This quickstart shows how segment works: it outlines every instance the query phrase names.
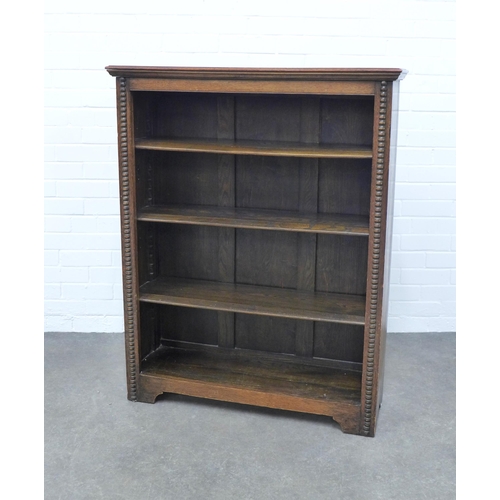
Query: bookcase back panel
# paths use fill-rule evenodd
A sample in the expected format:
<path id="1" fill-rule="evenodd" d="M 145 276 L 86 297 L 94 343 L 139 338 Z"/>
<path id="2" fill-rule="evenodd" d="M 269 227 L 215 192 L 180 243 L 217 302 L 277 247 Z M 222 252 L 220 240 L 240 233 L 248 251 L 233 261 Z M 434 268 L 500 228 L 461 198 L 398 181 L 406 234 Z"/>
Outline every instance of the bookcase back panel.
<path id="1" fill-rule="evenodd" d="M 235 97 L 235 139 L 252 140 L 291 141 L 299 141 L 301 129 L 301 98 L 296 96 L 252 95 L 244 95 Z"/>
<path id="2" fill-rule="evenodd" d="M 343 144 L 372 146 L 373 128 L 374 104 L 373 98 L 365 97 L 348 98 L 346 97 L 338 97 L 334 98 L 327 98 L 321 99 L 321 143 Z"/>
<path id="3" fill-rule="evenodd" d="M 140 223 L 138 237 L 140 259 L 139 274 L 141 284 L 158 276 L 162 276 L 220 281 L 233 281 L 232 275 L 222 272 L 226 259 L 234 260 L 234 279 L 236 283 L 284 288 L 297 289 L 299 276 L 299 260 L 301 237 L 297 232 L 265 230 L 235 229 L 235 255 L 225 255 L 226 249 L 221 243 L 228 229 L 208 226 L 173 224 Z M 313 288 L 317 291 L 361 295 L 366 293 L 366 270 L 368 254 L 368 243 L 366 238 L 354 236 L 317 234 L 315 284 Z"/>
<path id="4" fill-rule="evenodd" d="M 234 317 L 234 348 L 273 353 L 296 354 L 297 331 L 305 326 L 314 328 L 312 354 L 315 358 L 356 363 L 361 363 L 363 354 L 363 326 L 321 322 L 314 322 L 266 316 L 236 313 Z M 156 349 L 162 341 L 186 342 L 192 344 L 216 346 L 220 344 L 220 322 L 219 313 L 213 310 L 148 303 L 141 303 L 140 311 L 141 327 L 141 360 Z"/>
<path id="5" fill-rule="evenodd" d="M 195 154 L 189 153 L 142 151 L 138 151 L 136 156 L 137 172 L 137 191 L 138 207 L 142 208 L 149 205 L 165 205 L 169 204 L 194 205 L 202 205 L 217 206 L 219 197 L 218 174 L 218 155 L 199 153 Z"/>
<path id="6" fill-rule="evenodd" d="M 361 363 L 363 359 L 363 342 L 364 330 L 363 326 L 335 323 L 315 322 L 314 327 L 314 344 L 313 355 L 314 357 Z"/>
<path id="7" fill-rule="evenodd" d="M 301 96 L 248 95 L 235 97 L 235 118 L 236 128 L 235 135 L 236 139 L 255 140 L 300 141 L 311 143 L 360 145 L 371 146 L 372 141 L 374 106 L 373 98 L 350 98 L 336 97 L 319 99 L 315 96 Z"/>
<path id="8" fill-rule="evenodd" d="M 354 236 L 334 235 L 318 234 L 317 239 L 316 286 L 317 291 L 362 295 L 366 295 L 367 277 L 368 245 L 367 239 Z"/>
<path id="9" fill-rule="evenodd" d="M 161 331 L 159 320 L 159 305 L 150 303 L 140 303 L 139 309 L 141 337 L 139 347 L 140 359 L 142 359 L 152 352 L 160 345 Z"/>
<path id="10" fill-rule="evenodd" d="M 215 281 L 219 280 L 219 228 L 206 226 L 196 226 L 177 224 L 172 225 L 163 224 L 158 227 L 158 254 L 159 274 L 163 276 L 198 279 Z"/>
<path id="11" fill-rule="evenodd" d="M 331 213 L 361 215 L 369 215 L 370 205 L 371 171 L 371 160 L 335 159 L 323 159 L 319 161 L 318 202 L 318 212 L 323 213 Z"/>
<path id="12" fill-rule="evenodd" d="M 157 236 L 160 229 L 158 225 L 149 223 L 140 223 L 137 228 L 138 252 L 138 268 L 139 286 L 157 277 L 159 272 L 158 261 L 159 251 L 157 245 L 158 240 Z"/>
<path id="13" fill-rule="evenodd" d="M 135 101 L 141 103 L 134 108 L 148 107 L 149 112 L 135 118 L 136 137 L 162 137 L 181 138 L 185 137 L 198 138 L 217 138 L 218 112 L 218 99 L 217 94 L 189 93 L 182 93 L 140 92 L 135 94 Z"/>
<path id="14" fill-rule="evenodd" d="M 297 288 L 298 261 L 297 257 L 298 239 L 297 233 L 290 232 L 236 229 L 236 283 L 269 286 L 284 288 Z"/>
<path id="15" fill-rule="evenodd" d="M 212 345 L 217 345 L 219 332 L 218 315 L 217 311 L 194 308 L 161 305 L 157 305 L 159 312 L 159 322 L 161 333 L 163 339 L 203 344 Z"/>
<path id="16" fill-rule="evenodd" d="M 165 156 L 164 163 L 158 163 L 157 169 L 162 171 L 157 172 L 158 182 L 155 182 L 155 204 L 174 204 L 217 205 L 219 193 L 218 184 L 218 158 L 214 155 L 200 153 L 196 154 L 170 152 L 161 154 Z"/>
<path id="17" fill-rule="evenodd" d="M 152 205 L 196 205 L 217 206 L 221 204 L 224 188 L 221 182 L 221 160 L 228 162 L 228 175 L 234 176 L 235 190 L 225 202 L 226 206 L 294 211 L 299 211 L 301 194 L 306 189 L 304 173 L 318 177 L 317 204 L 313 203 L 308 211 L 337 214 L 369 215 L 370 200 L 371 160 L 335 159 L 319 159 L 319 169 L 313 164 L 314 160 L 266 156 L 240 156 L 191 153 L 137 151 L 137 204 L 139 209 Z"/>
<path id="18" fill-rule="evenodd" d="M 214 139 L 218 138 L 244 140 L 320 143 L 327 144 L 344 144 L 366 146 L 372 146 L 374 107 L 374 98 L 365 96 L 347 97 L 338 96 L 328 97 L 287 95 L 245 94 L 238 95 L 209 93 L 155 92 L 134 92 L 135 107 L 138 111 L 135 117 L 135 132 L 137 137 L 163 138 L 197 138 Z"/>
<path id="19" fill-rule="evenodd" d="M 312 355 L 316 358 L 353 363 L 361 363 L 363 354 L 363 327 L 355 325 L 304 321 L 266 316 L 243 314 L 236 313 L 234 317 L 234 348 L 281 354 L 296 354 L 297 331 L 306 324 L 313 329 L 313 348 Z M 141 360 L 156 349 L 162 341 L 186 342 L 190 344 L 220 346 L 220 323 L 218 311 L 148 303 L 142 303 L 140 308 L 141 326 Z"/>
<path id="20" fill-rule="evenodd" d="M 300 159 L 295 158 L 264 156 L 237 156 L 236 161 L 236 206 L 242 208 L 256 208 L 290 210 L 299 210 L 299 175 Z"/>
<path id="21" fill-rule="evenodd" d="M 295 354 L 296 330 L 297 320 L 264 316 L 241 314 L 235 314 L 235 347 L 239 348 L 278 353 Z"/>
<path id="22" fill-rule="evenodd" d="M 140 303 L 141 339 L 140 353 L 142 359 L 159 347 L 162 340 L 178 341 L 206 345 L 217 345 L 219 336 L 218 311 L 150 303 Z"/>

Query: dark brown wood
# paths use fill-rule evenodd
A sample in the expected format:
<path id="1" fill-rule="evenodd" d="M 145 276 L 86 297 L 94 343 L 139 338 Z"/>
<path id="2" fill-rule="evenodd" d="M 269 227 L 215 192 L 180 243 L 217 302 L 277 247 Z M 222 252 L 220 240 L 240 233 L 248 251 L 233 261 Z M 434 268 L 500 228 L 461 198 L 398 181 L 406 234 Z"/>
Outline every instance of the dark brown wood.
<path id="1" fill-rule="evenodd" d="M 140 211 L 137 217 L 139 221 L 171 223 L 254 229 L 262 229 L 313 233 L 340 234 L 355 236 L 368 236 L 368 229 L 369 221 L 368 216 L 357 216 L 338 214 L 299 213 L 291 211 L 217 207 L 197 205 L 173 205 L 169 206 L 162 206 L 148 207 Z"/>
<path id="2" fill-rule="evenodd" d="M 372 125 L 373 121 L 373 98 L 368 98 L 360 99 L 360 97 L 352 98 L 322 99 L 321 112 L 321 128 L 320 139 L 322 143 L 341 144 L 371 147 L 372 143 L 373 131 Z"/>
<path id="3" fill-rule="evenodd" d="M 234 211 L 235 203 L 235 159 L 233 155 L 218 155 L 218 207 L 231 207 Z M 221 282 L 234 283 L 235 277 L 235 229 L 231 227 L 220 227 L 219 232 L 219 278 Z M 234 140 L 234 129 L 235 111 L 234 96 L 220 95 L 217 98 L 217 116 L 218 120 L 217 139 Z M 234 348 L 235 344 L 235 313 L 224 311 L 218 311 L 218 318 L 219 327 L 218 340 L 219 347 Z"/>
<path id="4" fill-rule="evenodd" d="M 274 80 L 280 83 L 289 80 L 304 81 L 308 82 L 317 80 L 324 81 L 339 81 L 343 80 L 360 81 L 391 81 L 404 78 L 406 71 L 401 69 L 393 68 L 207 68 L 140 66 L 124 66 L 110 65 L 105 68 L 112 76 L 134 78 L 152 78 L 193 80 L 214 79 L 235 80 L 244 79 L 261 83 L 266 80 Z"/>
<path id="5" fill-rule="evenodd" d="M 316 273 L 316 290 L 327 292 L 355 294 L 364 296 L 366 292 L 367 270 L 366 272 L 367 260 L 368 242 L 366 238 L 359 238 L 350 236 L 330 235 L 318 234 Z"/>
<path id="6" fill-rule="evenodd" d="M 298 264 L 297 247 L 298 237 L 297 233 L 291 232 L 265 231 L 238 229 L 236 239 L 236 282 L 263 286 L 293 289 L 297 287 L 298 271 Z"/>
<path id="7" fill-rule="evenodd" d="M 388 101 L 388 114 L 390 111 L 391 123 L 389 142 L 384 160 L 388 166 L 387 185 L 387 206 L 385 238 L 384 268 L 383 283 L 387 284 L 390 283 L 391 256 L 392 242 L 392 231 L 394 216 L 394 205 L 396 154 L 399 102 L 399 81 L 395 81 L 389 89 L 389 96 L 393 95 Z M 385 356 L 385 348 L 387 329 L 387 323 L 389 303 L 389 295 L 386 288 L 385 293 L 382 287 L 382 298 L 381 325 L 379 335 L 379 358 L 378 379 L 377 402 L 377 409 L 382 405 Z"/>
<path id="8" fill-rule="evenodd" d="M 363 365 L 364 365 L 362 400 L 362 421 L 361 432 L 368 436 L 374 436 L 376 427 L 378 412 L 382 401 L 383 383 L 383 370 L 388 304 L 387 286 L 389 282 L 392 218 L 395 176 L 394 169 L 396 131 L 389 126 L 392 116 L 397 114 L 398 98 L 397 91 L 394 101 L 396 107 L 393 112 L 393 85 L 382 82 L 376 87 L 373 140 L 377 153 L 372 162 L 372 186 L 370 210 L 372 214 L 369 240 L 367 301 Z"/>
<path id="9" fill-rule="evenodd" d="M 116 84 L 117 94 L 117 111 L 118 131 L 120 198 L 122 262 L 124 309 L 124 318 L 127 382 L 127 398 L 133 401 L 137 400 L 137 376 L 139 371 L 141 355 L 141 346 L 139 305 L 137 300 L 139 284 L 138 267 L 138 254 L 136 228 L 134 222 L 136 215 L 136 195 L 134 135 L 133 127 L 134 121 L 134 113 L 133 102 L 126 78 L 117 78 Z"/>
<path id="10" fill-rule="evenodd" d="M 218 334 L 218 344 L 220 347 L 231 348 L 235 348 L 235 314 L 231 312 L 222 311 L 218 311 L 218 325 L 219 329 Z"/>
<path id="11" fill-rule="evenodd" d="M 299 290 L 314 291 L 316 288 L 315 282 L 316 266 L 316 250 L 317 238 L 316 234 L 306 234 L 302 233 L 298 235 L 298 262 L 300 262 L 300 266 L 298 266 L 298 282 L 297 287 Z"/>
<path id="12" fill-rule="evenodd" d="M 159 275 L 215 281 L 220 279 L 219 229 L 215 227 L 171 224 L 158 225 L 158 247 Z"/>
<path id="13" fill-rule="evenodd" d="M 293 354 L 295 353 L 295 339 L 298 329 L 298 323 L 304 322 L 282 317 L 257 315 L 253 314 L 236 314 L 235 333 L 235 346 L 239 349 L 250 349 L 255 351 L 262 352 Z"/>
<path id="14" fill-rule="evenodd" d="M 208 68 L 108 66 L 107 70 L 113 76 L 130 78 L 131 91 L 162 91 L 248 93 L 351 95 L 374 95 L 376 81 L 391 81 L 404 77 L 405 72 L 400 69 L 345 68 L 337 69 L 313 68 L 294 69 L 252 68 Z"/>
<path id="15" fill-rule="evenodd" d="M 159 345 L 159 337 L 158 339 L 159 330 L 157 310 L 157 306 L 155 304 L 145 303 L 140 305 L 140 326 L 141 330 L 140 345 L 140 353 L 141 359 L 145 357 L 155 350 Z"/>
<path id="16" fill-rule="evenodd" d="M 287 143 L 283 141 L 237 140 L 238 141 L 203 139 L 162 139 L 157 138 L 153 139 L 136 139 L 135 144 L 136 149 L 167 151 L 200 152 L 226 154 L 298 157 L 321 158 L 372 158 L 372 151 L 370 147 L 345 145 L 341 144 L 335 145 L 318 145 L 314 146 L 298 142 Z"/>
<path id="17" fill-rule="evenodd" d="M 312 292 L 315 290 L 316 254 L 317 234 L 310 234 L 300 233 L 298 236 L 298 261 L 300 264 L 298 267 L 298 278 L 297 289 Z M 300 356 L 312 357 L 314 348 L 314 322 L 308 321 L 300 321 L 297 326 L 296 337 L 296 354 Z"/>
<path id="18" fill-rule="evenodd" d="M 318 160 L 305 158 L 265 156 L 237 156 L 237 206 L 261 209 L 274 209 L 279 216 L 290 214 L 294 220 L 297 216 L 304 188 L 300 175 L 303 161 L 314 162 Z M 237 282 L 301 289 L 301 283 L 305 278 L 302 266 L 298 265 L 297 245 L 301 246 L 302 234 L 281 235 L 274 232 L 267 234 L 260 231 L 238 231 L 236 254 L 237 264 Z M 244 95 L 236 98 L 236 114 L 235 133 L 238 140 L 258 141 L 264 139 L 289 143 L 295 141 L 303 142 L 301 134 L 304 127 L 302 117 L 303 108 L 311 109 L 318 98 L 275 95 L 262 96 Z M 236 346 L 254 350 L 287 353 L 299 352 L 304 335 L 304 325 L 312 329 L 313 322 L 257 316 L 237 315 L 236 332 Z"/>
<path id="19" fill-rule="evenodd" d="M 318 159 L 301 158 L 299 174 L 299 211 L 303 214 L 318 216 Z M 298 234 L 298 260 L 300 264 L 298 268 L 298 290 L 314 291 L 316 287 L 317 234 Z M 302 97 L 300 101 L 300 141 L 319 145 L 320 139 L 321 102 L 319 98 Z M 300 321 L 297 326 L 295 351 L 297 355 L 312 358 L 314 350 L 314 337 L 315 323 L 310 321 Z"/>
<path id="20" fill-rule="evenodd" d="M 345 428 L 353 428 L 352 422 L 359 412 L 360 388 L 360 373 L 332 369 L 311 364 L 297 363 L 283 357 L 270 359 L 266 356 L 258 356 L 254 353 L 245 354 L 240 352 L 234 355 L 235 351 L 217 350 L 193 350 L 165 347 L 161 347 L 144 361 L 141 373 L 141 386 L 146 402 L 154 401 L 155 396 L 164 392 L 175 392 L 187 395 L 255 405 L 331 416 Z"/>
<path id="21" fill-rule="evenodd" d="M 160 304 L 141 302 L 141 308 L 146 305 L 154 309 L 156 314 L 159 318 L 158 327 L 159 328 L 158 335 L 160 342 L 158 342 L 157 347 L 167 339 L 171 341 L 189 343 L 189 345 L 206 345 L 217 346 L 220 340 L 220 331 L 219 312 L 212 310 L 200 309 L 172 306 L 167 306 Z"/>
<path id="22" fill-rule="evenodd" d="M 194 141 L 217 140 L 219 127 L 221 121 L 220 110 L 220 100 L 217 95 L 200 93 L 190 94 L 178 92 L 180 93 L 146 94 L 151 107 L 155 108 L 155 118 L 150 135 L 145 137 L 162 139 L 166 138 L 181 141 L 188 137 Z M 140 138 L 136 137 L 136 145 Z M 220 141 L 225 139 L 221 136 Z"/>
<path id="23" fill-rule="evenodd" d="M 195 380 L 200 379 L 217 384 L 243 387 L 270 392 L 301 396 L 322 401 L 347 401 L 360 404 L 361 377 L 359 372 L 331 370 L 327 367 L 304 361 L 298 363 L 289 357 L 261 355 L 257 353 L 215 349 L 184 349 L 162 346 L 144 360 L 142 374 L 163 374 L 180 378 Z M 202 371 L 204 376 L 200 377 Z"/>
<path id="24" fill-rule="evenodd" d="M 142 286 L 140 290 L 140 301 L 181 306 L 290 318 L 334 322 L 363 325 L 365 300 L 363 296 L 300 291 L 290 289 L 240 284 L 225 283 L 175 278 L 159 278 Z"/>
<path id="25" fill-rule="evenodd" d="M 299 173 L 300 159 L 296 158 L 257 156 L 237 156 L 236 161 L 236 206 L 242 208 L 272 209 L 283 211 L 297 211 L 299 207 Z"/>
<path id="26" fill-rule="evenodd" d="M 320 160 L 319 173 L 319 179 L 318 212 L 323 213 L 348 214 L 368 216 L 370 211 L 371 167 L 371 161 L 367 160 L 356 160 L 336 159 L 334 160 Z"/>
<path id="27" fill-rule="evenodd" d="M 293 347 L 293 342 L 290 342 L 290 353 L 278 353 L 272 349 L 257 350 L 253 349 L 251 352 L 245 348 L 231 349 L 232 356 L 246 356 L 253 354 L 262 358 L 266 358 L 270 361 L 282 357 L 286 360 L 296 363 L 305 363 L 312 366 L 318 366 L 324 368 L 333 368 L 345 371 L 353 371 L 362 373 L 362 363 L 346 361 L 318 357 L 306 358 L 300 358 L 292 355 Z M 174 340 L 166 338 L 162 338 L 161 345 L 169 347 L 192 350 L 213 350 L 213 345 Z M 273 320 L 272 329 L 276 326 L 274 322 L 278 321 L 291 322 L 298 322 L 298 320 L 291 320 L 280 318 L 252 315 L 237 314 L 234 316 L 246 316 L 246 318 L 270 320 Z M 356 328 L 363 330 L 362 326 L 352 326 Z M 327 323 L 327 325 L 342 325 L 334 323 Z M 179 308 L 188 311 L 193 309 L 183 308 Z M 263 326 L 260 323 L 259 327 Z"/>
<path id="28" fill-rule="evenodd" d="M 128 398 L 151 403 L 164 392 L 327 415 L 338 421 L 343 431 L 373 437 L 381 401 L 387 311 L 398 82 L 405 73 L 395 69 L 267 69 L 107 67 L 117 79 L 127 376 Z"/>
<path id="29" fill-rule="evenodd" d="M 217 155 L 203 154 L 190 154 L 171 152 L 154 152 L 137 150 L 137 157 L 153 155 L 152 161 L 155 171 L 154 199 L 156 205 L 177 205 L 181 204 L 217 206 L 219 201 L 219 163 Z M 138 165 L 138 169 L 142 169 L 142 163 Z"/>
<path id="30" fill-rule="evenodd" d="M 363 358 L 363 343 L 364 327 L 359 325 L 340 324 L 336 323 L 316 322 L 315 327 L 314 357 L 326 359 L 334 359 L 338 361 L 348 362 L 361 365 Z"/>
<path id="31" fill-rule="evenodd" d="M 132 91 L 183 92 L 227 93 L 266 94 L 285 94 L 294 95 L 298 94 L 327 95 L 373 95 L 375 91 L 375 83 L 366 81 L 285 81 L 263 80 L 258 82 L 247 80 L 235 80 L 209 79 L 201 80 L 144 78 L 130 78 L 130 87 Z"/>

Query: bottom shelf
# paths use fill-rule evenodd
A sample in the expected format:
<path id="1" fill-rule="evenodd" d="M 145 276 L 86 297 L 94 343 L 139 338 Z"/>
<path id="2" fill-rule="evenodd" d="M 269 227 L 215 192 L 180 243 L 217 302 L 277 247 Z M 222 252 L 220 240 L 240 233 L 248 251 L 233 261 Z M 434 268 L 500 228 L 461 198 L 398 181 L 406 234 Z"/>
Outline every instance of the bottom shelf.
<path id="1" fill-rule="evenodd" d="M 216 348 L 195 349 L 161 346 L 144 360 L 139 378 L 139 389 L 138 400 L 148 402 L 155 402 L 156 396 L 164 392 L 168 392 L 212 399 L 330 416 L 340 424 L 344 432 L 358 433 L 361 392 L 361 373 L 330 368 L 327 363 L 305 360 L 291 356 L 272 356 L 249 351 L 220 349 Z"/>

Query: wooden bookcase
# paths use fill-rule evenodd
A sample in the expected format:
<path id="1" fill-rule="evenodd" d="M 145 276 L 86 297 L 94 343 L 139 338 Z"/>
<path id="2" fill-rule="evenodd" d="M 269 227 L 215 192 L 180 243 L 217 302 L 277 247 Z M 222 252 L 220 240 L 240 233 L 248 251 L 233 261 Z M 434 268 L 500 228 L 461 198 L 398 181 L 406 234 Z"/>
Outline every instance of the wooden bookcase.
<path id="1" fill-rule="evenodd" d="M 373 436 L 381 399 L 391 231 L 397 96 L 402 70 L 396 69 L 236 69 L 127 67 L 111 66 L 106 68 L 117 80 L 118 141 L 120 172 L 123 272 L 128 398 L 151 403 L 163 392 L 325 415 L 337 421 L 344 432 Z"/>

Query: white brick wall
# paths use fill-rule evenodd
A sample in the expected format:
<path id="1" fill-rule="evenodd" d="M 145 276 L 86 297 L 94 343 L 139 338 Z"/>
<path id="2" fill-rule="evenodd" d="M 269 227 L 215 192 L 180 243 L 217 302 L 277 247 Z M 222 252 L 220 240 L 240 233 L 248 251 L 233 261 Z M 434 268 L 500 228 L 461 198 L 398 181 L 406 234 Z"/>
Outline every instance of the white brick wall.
<path id="1" fill-rule="evenodd" d="M 400 67 L 410 70 L 401 87 L 394 235 L 389 317 L 389 331 L 451 331 L 455 329 L 455 10 L 455 2 L 398 0 L 392 1 L 281 2 L 265 1 L 239 2 L 204 1 L 164 2 L 122 2 L 99 0 L 72 2 L 49 0 L 45 1 L 45 140 L 46 146 L 45 265 L 46 331 L 123 331 L 120 265 L 120 251 L 114 80 L 103 70 L 107 64 L 205 66 L 342 67 Z"/>

